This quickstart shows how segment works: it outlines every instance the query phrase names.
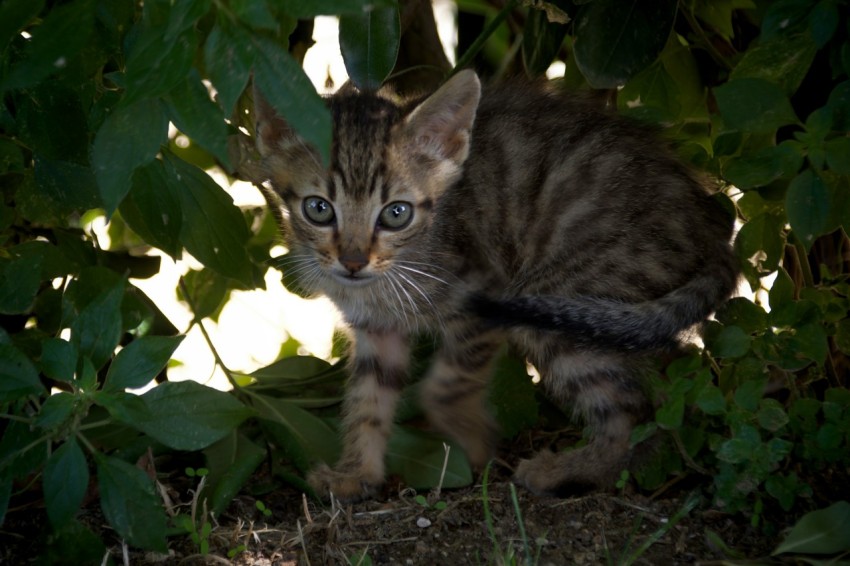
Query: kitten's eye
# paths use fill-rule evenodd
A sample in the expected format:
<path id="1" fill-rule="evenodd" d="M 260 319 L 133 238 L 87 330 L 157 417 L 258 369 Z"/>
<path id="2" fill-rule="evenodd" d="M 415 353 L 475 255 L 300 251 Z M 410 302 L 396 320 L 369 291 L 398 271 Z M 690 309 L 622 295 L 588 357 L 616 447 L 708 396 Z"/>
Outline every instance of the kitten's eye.
<path id="1" fill-rule="evenodd" d="M 309 197 L 303 200 L 303 212 L 307 219 L 318 225 L 327 225 L 334 221 L 335 215 L 332 205 L 325 199 L 318 197 Z"/>
<path id="2" fill-rule="evenodd" d="M 413 218 L 413 207 L 410 203 L 398 201 L 400 202 L 394 202 L 386 206 L 381 212 L 379 216 L 379 225 L 384 228 L 391 230 L 399 230 L 407 226 Z"/>

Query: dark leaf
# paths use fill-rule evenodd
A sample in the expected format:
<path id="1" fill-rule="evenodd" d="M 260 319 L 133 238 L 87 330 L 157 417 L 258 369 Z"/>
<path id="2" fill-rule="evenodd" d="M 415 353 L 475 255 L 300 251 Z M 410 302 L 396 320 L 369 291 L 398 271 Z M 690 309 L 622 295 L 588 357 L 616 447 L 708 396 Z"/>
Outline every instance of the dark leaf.
<path id="1" fill-rule="evenodd" d="M 727 128 L 756 133 L 769 133 L 784 125 L 795 123 L 798 121 L 787 97 L 777 85 L 763 79 L 751 78 L 743 78 L 730 81 L 718 87 L 714 91 L 720 113 Z"/>
<path id="2" fill-rule="evenodd" d="M 106 120 L 96 135 L 92 152 L 92 163 L 98 183 L 101 197 L 109 215 L 114 211 L 131 188 L 131 178 L 136 168 L 153 160 L 159 151 L 162 143 L 166 141 L 168 121 L 158 100 L 146 99 L 116 109 Z"/>
<path id="3" fill-rule="evenodd" d="M 417 489 L 429 489 L 440 485 L 444 488 L 458 488 L 470 485 L 473 480 L 472 472 L 468 462 L 460 449 L 438 437 L 419 431 L 402 427 L 396 427 L 389 441 L 387 452 L 387 473 L 400 475 L 406 484 Z M 444 477 L 442 474 L 446 462 Z"/>
<path id="4" fill-rule="evenodd" d="M 42 280 L 41 274 L 42 257 L 37 250 L 29 249 L 20 250 L 13 248 L 9 251 L 10 261 L 0 257 L 0 314 L 22 314 L 30 311 Z"/>
<path id="5" fill-rule="evenodd" d="M 773 553 L 773 555 L 788 553 L 828 555 L 842 553 L 850 550 L 850 504 L 846 501 L 840 501 L 827 508 L 808 513 L 801 518 L 782 542 Z"/>
<path id="6" fill-rule="evenodd" d="M 120 307 L 123 299 L 126 282 L 122 279 L 109 286 L 84 307 L 71 325 L 72 340 L 79 349 L 80 354 L 90 359 L 96 370 L 102 367 L 111 356 L 120 339 L 122 331 L 122 320 Z"/>
<path id="7" fill-rule="evenodd" d="M 77 365 L 78 353 L 76 346 L 72 343 L 59 338 L 49 338 L 42 342 L 42 351 L 40 363 L 42 372 L 47 376 L 53 379 L 66 382 L 72 382 Z"/>
<path id="8" fill-rule="evenodd" d="M 809 70 L 818 48 L 807 33 L 800 33 L 789 36 L 784 36 L 760 42 L 747 50 L 730 75 L 730 80 L 748 78 L 762 79 L 780 86 L 782 91 L 789 96 L 794 94 Z"/>
<path id="9" fill-rule="evenodd" d="M 227 139 L 228 131 L 221 108 L 211 100 L 207 89 L 201 81 L 196 71 L 192 70 L 187 77 L 173 88 L 165 99 L 168 107 L 170 117 L 175 126 L 195 142 L 208 151 L 228 170 L 232 170 L 229 160 L 227 148 Z"/>
<path id="10" fill-rule="evenodd" d="M 830 210 L 830 197 L 829 192 L 823 180 L 810 169 L 806 169 L 790 183 L 786 197 L 786 210 L 791 228 L 806 248 L 810 248 L 816 238 L 824 233 L 828 225 Z"/>
<path id="11" fill-rule="evenodd" d="M 254 413 L 229 394 L 202 385 L 192 381 L 162 383 L 142 396 L 147 405 L 149 417 L 133 424 L 141 430 L 167 446 L 179 450 L 200 450 L 221 439 Z"/>
<path id="12" fill-rule="evenodd" d="M 146 385 L 163 369 L 175 350 L 183 340 L 183 336 L 168 337 L 158 336 L 143 336 L 134 340 L 117 354 L 110 365 L 103 388 L 106 391 L 122 390 L 126 388 L 138 388 Z"/>
<path id="13" fill-rule="evenodd" d="M 160 160 L 154 160 L 148 164 L 138 168 L 132 176 L 132 188 L 122 202 L 119 208 L 121 215 L 129 227 L 146 242 L 164 251 L 177 260 L 180 256 L 180 235 L 182 227 L 182 214 L 180 200 L 169 186 L 165 168 Z"/>
<path id="14" fill-rule="evenodd" d="M 71 520 L 81 505 L 89 484 L 89 472 L 85 457 L 75 438 L 70 438 L 55 451 L 47 461 L 44 471 L 43 485 L 47 514 L 54 528 L 61 526 Z"/>
<path id="15" fill-rule="evenodd" d="M 348 73 L 355 85 L 362 90 L 374 90 L 380 87 L 394 67 L 398 53 L 401 32 L 398 7 L 376 9 L 366 12 L 341 16 L 339 26 L 339 37 L 341 53 Z"/>
<path id="16" fill-rule="evenodd" d="M 44 393 L 44 388 L 39 379 L 37 370 L 33 363 L 19 350 L 10 344 L 0 344 L 0 403 L 15 401 L 28 395 L 38 395 Z"/>
<path id="17" fill-rule="evenodd" d="M 210 500 L 210 511 L 218 516 L 226 509 L 230 502 L 243 488 L 259 465 L 264 461 L 267 451 L 234 430 L 227 436 L 204 450 L 207 466 L 211 472 L 207 475 L 207 484 L 212 493 Z"/>
<path id="18" fill-rule="evenodd" d="M 618 0 L 596 0 L 583 6 L 576 19 L 575 59 L 582 73 L 593 88 L 614 88 L 623 85 L 632 77 L 655 61 L 664 48 L 672 28 L 676 11 L 676 2 L 671 0 L 630 0 L 625 3 Z"/>
<path id="19" fill-rule="evenodd" d="M 246 87 L 255 58 L 254 46 L 244 35 L 233 33 L 225 22 L 218 21 L 207 38 L 204 48 L 204 64 L 210 79 L 217 91 L 217 98 L 226 116 L 230 116 L 239 97 Z"/>
<path id="20" fill-rule="evenodd" d="M 132 545 L 162 553 L 167 552 L 166 537 L 166 516 L 165 511 L 155 492 L 154 483 L 143 470 L 111 456 L 100 456 L 97 460 L 97 474 L 101 497 L 101 507 L 110 525 L 117 531 L 119 535 Z"/>
<path id="21" fill-rule="evenodd" d="M 356 14 L 369 11 L 375 8 L 386 7 L 395 7 L 395 2 L 390 0 L 290 0 L 281 5 L 282 10 L 287 14 L 298 19 L 307 19 L 322 15 Z"/>

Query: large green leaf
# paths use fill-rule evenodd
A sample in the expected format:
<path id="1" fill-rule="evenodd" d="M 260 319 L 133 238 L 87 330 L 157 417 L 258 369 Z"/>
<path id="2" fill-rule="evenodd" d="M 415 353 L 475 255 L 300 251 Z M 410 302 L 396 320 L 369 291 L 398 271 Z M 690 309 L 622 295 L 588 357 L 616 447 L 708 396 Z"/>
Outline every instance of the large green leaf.
<path id="1" fill-rule="evenodd" d="M 116 109 L 106 120 L 96 135 L 92 151 L 92 163 L 103 203 L 109 215 L 114 211 L 131 188 L 131 176 L 136 168 L 153 160 L 167 138 L 168 121 L 159 100 L 145 99 Z"/>
<path id="2" fill-rule="evenodd" d="M 31 248 L 19 250 L 17 246 L 8 251 L 11 259 L 0 258 L 0 314 L 21 314 L 29 311 L 37 294 L 42 278 L 42 257 L 37 250 Z"/>
<path id="3" fill-rule="evenodd" d="M 212 493 L 209 506 L 211 512 L 217 515 L 221 514 L 230 502 L 245 485 L 259 465 L 263 462 L 267 454 L 266 450 L 234 430 L 226 437 L 204 450 L 207 466 L 210 472 L 207 476 L 207 484 Z"/>
<path id="4" fill-rule="evenodd" d="M 785 539 L 776 549 L 773 554 L 793 553 L 826 555 L 843 553 L 850 550 L 850 504 L 846 501 L 838 501 L 829 507 L 808 513 L 802 517 L 792 529 Z"/>
<path id="5" fill-rule="evenodd" d="M 524 429 L 534 425 L 538 418 L 538 406 L 535 397 L 535 388 L 527 371 L 524 359 L 503 351 L 496 361 L 490 385 L 489 399 L 494 409 L 494 416 L 498 423 L 501 434 L 506 438 L 512 438 Z"/>
<path id="6" fill-rule="evenodd" d="M 720 113 L 727 128 L 756 133 L 770 133 L 782 126 L 794 123 L 798 121 L 788 98 L 778 85 L 760 78 L 742 78 L 730 81 L 718 87 L 714 91 Z"/>
<path id="7" fill-rule="evenodd" d="M 38 395 L 45 391 L 39 379 L 37 369 L 29 359 L 15 347 L 9 344 L 0 344 L 0 402 L 10 402 L 15 401 L 22 397 L 33 394 Z"/>
<path id="8" fill-rule="evenodd" d="M 804 158 L 800 144 L 796 142 L 784 142 L 776 146 L 769 146 L 752 155 L 746 155 L 729 161 L 723 172 L 724 178 L 741 189 L 747 189 L 767 185 L 776 180 L 783 177 L 789 177 L 797 173 L 802 165 Z"/>
<path id="9" fill-rule="evenodd" d="M 623 85 L 633 76 L 650 65 L 663 50 L 672 29 L 677 3 L 672 0 L 596 0 L 583 5 L 576 19 L 575 58 L 580 70 L 593 88 L 614 88 Z"/>
<path id="10" fill-rule="evenodd" d="M 175 259 L 179 259 L 182 246 L 180 242 L 183 220 L 181 202 L 176 191 L 172 190 L 163 161 L 155 160 L 148 164 L 138 168 L 133 175 L 131 189 L 120 205 L 119 209 L 126 224 L 146 242 L 162 250 Z"/>
<path id="11" fill-rule="evenodd" d="M 180 450 L 200 450 L 221 439 L 247 418 L 253 415 L 253 411 L 238 401 L 230 394 L 210 388 L 193 381 L 165 382 L 150 390 L 142 396 L 148 407 L 148 416 L 132 424 L 168 447 Z"/>
<path id="12" fill-rule="evenodd" d="M 808 71 L 818 49 L 808 33 L 801 33 L 788 37 L 784 36 L 761 42 L 747 50 L 730 75 L 730 80 L 746 78 L 756 78 L 765 80 L 779 85 L 784 93 L 789 96 L 794 94 Z"/>
<path id="13" fill-rule="evenodd" d="M 203 171 L 170 154 L 166 154 L 166 171 L 169 189 L 177 194 L 181 204 L 182 220 L 180 239 L 186 250 L 206 266 L 227 277 L 235 279 L 249 287 L 253 287 L 253 272 L 251 263 L 245 247 L 251 234 L 241 213 L 234 205 L 231 197 Z"/>
<path id="14" fill-rule="evenodd" d="M 101 506 L 107 520 L 120 536 L 132 545 L 163 553 L 167 551 L 166 538 L 166 516 L 165 511 L 155 492 L 153 480 L 142 470 L 117 458 L 100 455 L 97 459 L 97 475 L 101 498 Z"/>
<path id="15" fill-rule="evenodd" d="M 135 29 L 136 33 L 127 48 L 126 76 L 127 102 L 165 95 L 175 86 L 186 78 L 192 65 L 198 43 L 198 33 L 194 27 L 194 21 L 201 16 L 208 3 L 203 0 L 186 0 L 172 4 L 161 2 L 145 3 L 144 19 Z"/>
<path id="16" fill-rule="evenodd" d="M 121 305 L 124 295 L 125 281 L 120 279 L 107 287 L 81 310 L 71 325 L 71 331 L 72 339 L 82 355 L 90 359 L 95 368 L 101 368 L 111 356 L 121 337 L 122 329 Z"/>
<path id="17" fill-rule="evenodd" d="M 233 33 L 226 21 L 218 21 L 208 36 L 204 48 L 204 64 L 210 79 L 217 91 L 217 99 L 224 111 L 226 116 L 230 116 L 239 97 L 247 85 L 254 62 L 255 56 L 255 48 L 245 35 Z"/>
<path id="18" fill-rule="evenodd" d="M 175 350 L 183 340 L 184 336 L 167 337 L 159 336 L 144 336 L 134 340 L 116 355 L 109 368 L 103 388 L 105 391 L 120 390 L 127 388 L 138 388 L 148 384 L 161 370 L 166 364 Z"/>
<path id="19" fill-rule="evenodd" d="M 439 485 L 444 488 L 457 488 L 471 485 L 473 478 L 471 468 L 461 449 L 436 436 L 403 427 L 396 427 L 389 441 L 387 452 L 387 473 L 401 475 L 407 485 L 419 489 L 430 489 Z M 446 456 L 447 445 L 449 451 L 447 461 Z M 445 462 L 445 474 L 442 474 Z"/>
<path id="20" fill-rule="evenodd" d="M 304 472 L 316 461 L 322 461 L 330 464 L 337 460 L 340 450 L 338 434 L 322 420 L 308 411 L 287 400 L 260 395 L 255 397 L 255 406 L 263 422 L 263 426 L 268 429 L 279 446 L 296 465 Z"/>
<path id="21" fill-rule="evenodd" d="M 816 238 L 824 233 L 828 225 L 830 210 L 830 196 L 829 191 L 822 179 L 816 175 L 811 169 L 806 169 L 790 183 L 786 197 L 786 210 L 792 229 L 796 235 L 806 247 L 810 248 Z"/>
<path id="22" fill-rule="evenodd" d="M 76 370 L 78 355 L 78 351 L 75 344 L 59 338 L 49 338 L 42 342 L 42 350 L 40 363 L 41 369 L 44 374 L 52 379 L 68 382 L 72 381 Z"/>
<path id="23" fill-rule="evenodd" d="M 79 508 L 87 491 L 89 479 L 88 465 L 84 455 L 75 438 L 70 438 L 55 451 L 48 460 L 44 470 L 43 487 L 47 512 L 49 518 L 54 527 L 58 527 L 71 520 Z"/>
<path id="24" fill-rule="evenodd" d="M 340 49 L 349 75 L 356 86 L 361 89 L 372 90 L 378 89 L 394 67 L 398 54 L 401 33 L 398 7 L 376 9 L 358 14 L 350 14 L 340 17 L 339 30 Z"/>
<path id="25" fill-rule="evenodd" d="M 228 155 L 227 144 L 228 131 L 221 108 L 210 99 L 208 90 L 201 81 L 200 77 L 197 72 L 193 69 L 184 80 L 180 81 L 169 93 L 165 100 L 167 104 L 170 117 L 175 126 L 192 140 L 211 153 L 227 170 L 232 170 Z"/>
<path id="26" fill-rule="evenodd" d="M 250 40 L 255 45 L 256 55 L 254 71 L 254 81 L 265 98 L 279 114 L 287 120 L 301 137 L 315 147 L 324 162 L 328 163 L 330 159 L 331 131 L 331 121 L 329 112 L 301 67 L 286 51 L 272 41 L 260 36 L 254 36 Z"/>
<path id="27" fill-rule="evenodd" d="M 95 6 L 93 0 L 78 0 L 53 8 L 40 25 L 30 30 L 32 37 L 25 49 L 23 58 L 12 67 L 0 85 L 0 91 L 24 88 L 34 85 L 51 74 L 65 68 L 87 42 L 94 29 Z"/>
<path id="28" fill-rule="evenodd" d="M 752 284 L 758 285 L 758 279 L 776 270 L 782 257 L 785 243 L 783 234 L 784 220 L 772 213 L 764 213 L 754 217 L 743 225 L 735 241 L 735 250 L 740 260 L 744 273 Z"/>

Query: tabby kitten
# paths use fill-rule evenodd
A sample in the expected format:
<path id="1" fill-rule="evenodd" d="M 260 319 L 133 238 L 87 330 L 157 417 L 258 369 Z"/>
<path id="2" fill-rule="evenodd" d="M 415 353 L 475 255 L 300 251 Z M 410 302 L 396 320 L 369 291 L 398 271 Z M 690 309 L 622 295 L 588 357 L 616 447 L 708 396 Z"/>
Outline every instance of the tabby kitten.
<path id="1" fill-rule="evenodd" d="M 334 468 L 318 467 L 308 479 L 319 492 L 350 500 L 368 495 L 385 480 L 384 458 L 398 396 L 408 374 L 411 335 L 422 331 L 439 334 L 441 345 L 422 386 L 422 403 L 431 424 L 460 445 L 473 465 L 482 468 L 493 454 L 497 431 L 484 406 L 492 360 L 506 340 L 521 350 L 542 374 L 542 382 L 555 402 L 569 405 L 592 426 L 593 437 L 586 447 L 562 453 L 542 452 L 518 465 L 515 479 L 534 492 L 563 494 L 612 485 L 630 458 L 629 436 L 633 427 L 652 413 L 636 370 L 643 355 L 673 344 L 679 335 L 705 319 L 734 289 L 738 272 L 730 245 L 732 219 L 696 178 L 637 125 L 532 85 L 502 85 L 483 91 L 473 71 L 461 71 L 423 101 L 399 102 L 383 92 L 342 92 L 328 99 L 335 132 L 330 168 L 323 167 L 315 149 L 306 144 L 259 98 L 257 106 L 258 145 L 271 186 L 266 195 L 286 225 L 285 236 L 305 285 L 332 298 L 354 333 L 350 380 L 345 394 L 343 455 Z"/>

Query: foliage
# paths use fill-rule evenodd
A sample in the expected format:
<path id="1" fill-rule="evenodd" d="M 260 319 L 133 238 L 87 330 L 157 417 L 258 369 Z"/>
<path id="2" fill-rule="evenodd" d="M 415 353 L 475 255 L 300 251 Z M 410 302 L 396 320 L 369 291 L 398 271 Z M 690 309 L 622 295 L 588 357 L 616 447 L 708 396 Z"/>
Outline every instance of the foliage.
<path id="1" fill-rule="evenodd" d="M 272 477 L 308 490 L 302 475 L 316 460 L 333 461 L 339 452 L 336 429 L 345 365 L 293 354 L 247 376 L 224 367 L 234 389 L 226 394 L 193 382 L 168 382 L 166 366 L 183 335 L 134 283 L 159 272 L 159 258 L 142 253 L 153 247 L 174 258 L 190 255 L 203 265 L 183 278 L 178 292 L 194 313 L 193 326 L 216 316 L 232 291 L 262 287 L 269 266 L 282 269 L 286 286 L 298 290 L 286 257 L 270 259 L 276 224 L 269 213 L 238 209 L 208 171 L 249 177 L 254 156 L 245 132 L 250 76 L 272 105 L 328 160 L 331 118 L 300 66 L 302 28 L 319 14 L 340 14 L 343 54 L 354 85 L 376 87 L 392 74 L 405 29 L 394 1 L 335 0 L 278 2 L 262 0 L 70 0 L 63 2 L 4 0 L 0 10 L 0 518 L 14 502 L 40 488 L 53 536 L 46 557 L 95 537 L 77 519 L 90 484 L 97 484 L 104 515 L 120 537 L 135 546 L 163 551 L 170 532 L 193 532 L 202 551 L 206 516 L 187 521 L 167 517 L 155 491 L 157 455 L 187 453 L 210 470 L 202 479 L 208 511 L 220 514 L 264 461 L 271 462 Z M 661 486 L 673 474 L 700 473 L 712 478 L 713 503 L 727 510 L 746 512 L 759 524 L 766 500 L 788 510 L 811 493 L 808 477 L 824 467 L 849 464 L 850 450 L 848 227 L 850 223 L 850 32 L 844 0 L 690 0 L 636 3 L 626 11 L 614 0 L 555 0 L 521 8 L 513 1 L 498 10 L 485 0 L 461 0 L 460 10 L 481 16 L 481 28 L 460 28 L 461 64 L 472 64 L 484 74 L 542 74 L 555 58 L 564 62 L 563 87 L 600 90 L 621 113 L 658 125 L 684 159 L 724 182 L 723 200 L 742 220 L 735 246 L 747 281 L 760 296 L 730 300 L 707 329 L 704 350 L 688 353 L 652 377 L 659 407 L 654 421 L 636 431 L 634 441 L 663 437 L 655 465 L 630 475 L 645 489 Z M 388 468 L 415 487 L 468 485 L 473 475 L 458 449 L 445 454 L 441 441 L 402 423 L 391 441 Z M 521 360 L 506 352 L 498 362 L 491 403 L 507 437 L 538 421 L 535 390 Z M 105 249 L 90 230 L 97 216 L 108 218 L 112 243 Z M 416 378 L 434 347 L 425 339 L 417 349 Z M 419 415 L 414 402 L 404 403 L 401 423 Z M 158 384 L 142 395 L 128 392 L 157 379 Z M 170 125 L 192 142 L 181 148 Z M 766 277 L 776 277 L 765 301 Z"/>

